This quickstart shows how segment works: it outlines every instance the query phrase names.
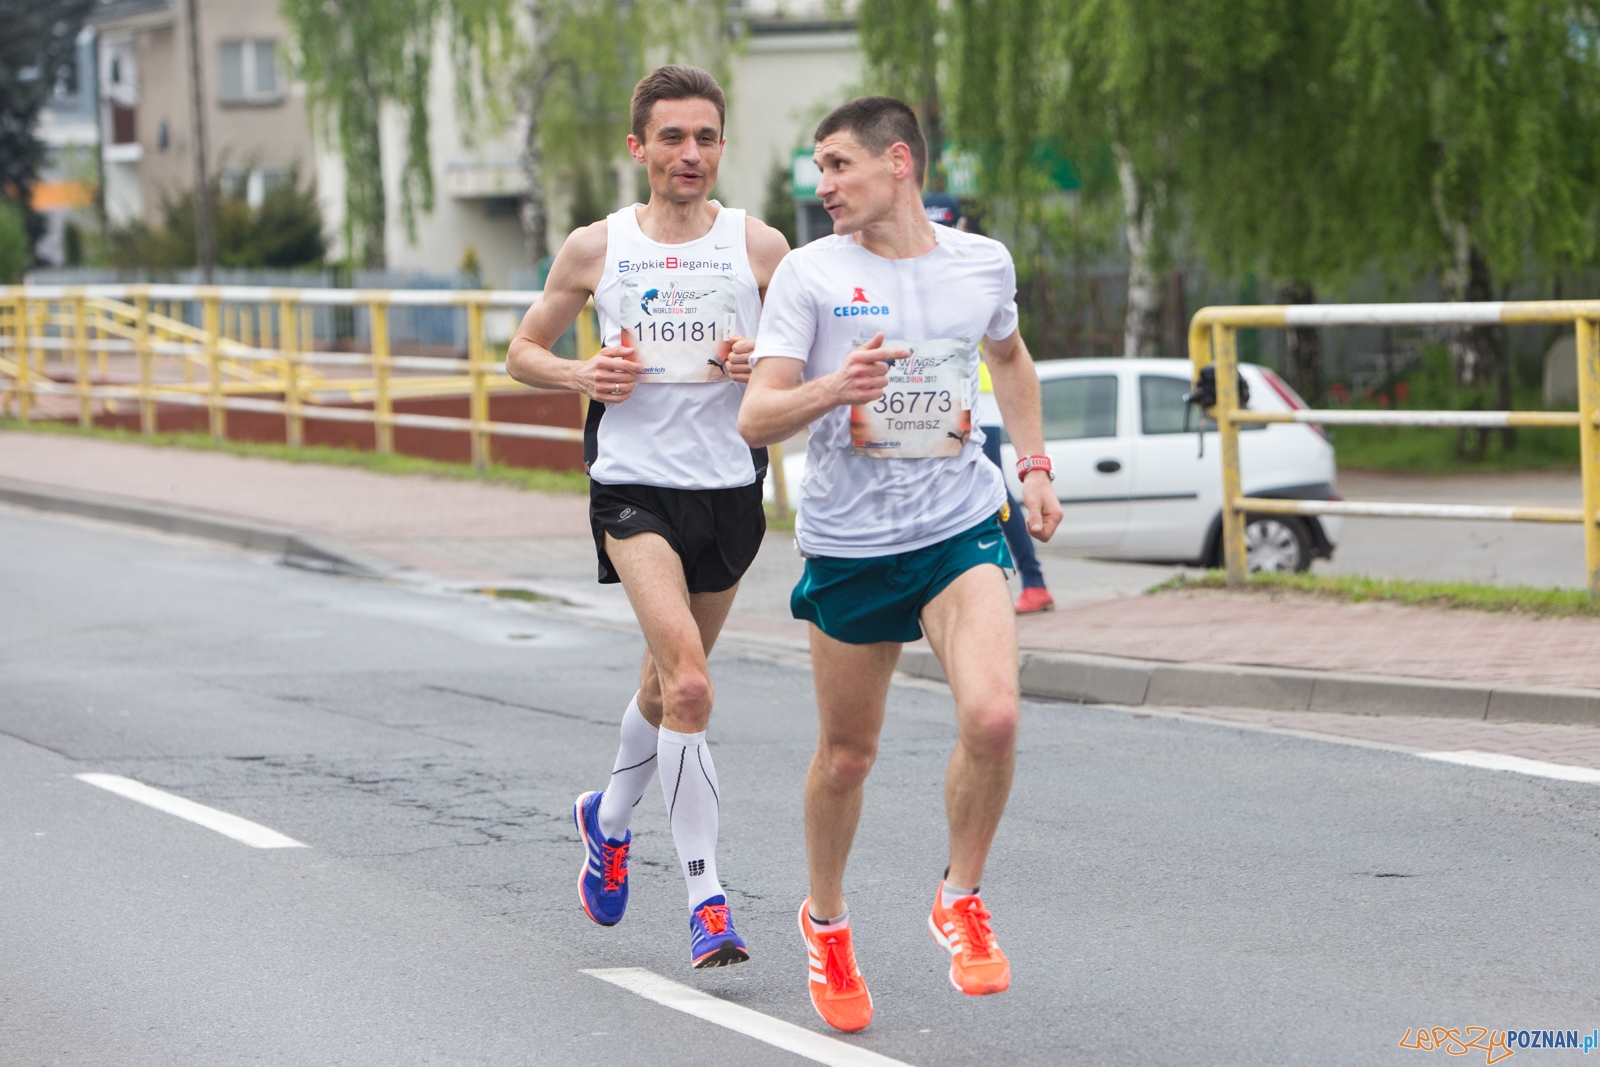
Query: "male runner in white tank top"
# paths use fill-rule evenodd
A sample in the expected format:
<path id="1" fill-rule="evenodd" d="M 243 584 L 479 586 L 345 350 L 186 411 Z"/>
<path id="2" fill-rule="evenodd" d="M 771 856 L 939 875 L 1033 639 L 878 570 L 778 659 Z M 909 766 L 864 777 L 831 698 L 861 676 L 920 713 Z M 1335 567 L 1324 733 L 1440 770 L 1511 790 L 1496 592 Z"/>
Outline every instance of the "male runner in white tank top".
<path id="1" fill-rule="evenodd" d="M 570 234 L 555 258 L 541 298 L 525 317 L 506 359 L 509 374 L 528 385 L 579 391 L 591 400 L 584 441 L 600 582 L 623 584 L 647 640 L 639 690 L 622 717 L 621 744 L 607 788 L 578 797 L 573 816 L 587 853 L 579 880 L 579 900 L 591 919 L 607 927 L 621 920 L 627 903 L 631 813 L 659 768 L 671 828 L 688 887 L 692 967 L 720 966 L 748 960 L 747 946 L 734 930 L 715 864 L 719 798 L 716 773 L 705 738 L 713 694 L 706 661 L 766 529 L 761 493 L 767 455 L 744 444 L 736 425 L 765 286 L 789 247 L 777 230 L 708 199 L 724 146 L 725 97 L 713 77 L 697 68 L 667 65 L 641 80 L 633 96 L 629 151 L 647 169 L 651 199 Z M 572 362 L 550 350 L 593 296 L 605 346 L 591 359 Z"/>
<path id="2" fill-rule="evenodd" d="M 950 863 L 935 895 L 928 924 L 934 937 L 950 954 L 950 981 L 965 994 L 997 993 L 1009 987 L 1010 970 L 978 893 L 982 870 L 1010 789 L 1018 712 L 1018 655 L 1014 615 L 1003 570 L 1010 562 L 997 516 L 1006 502 L 1001 472 L 982 455 L 983 432 L 971 423 L 980 354 L 991 370 L 996 398 L 1018 452 L 1031 535 L 1047 541 L 1062 517 L 1043 452 L 1040 385 L 1018 330 L 1014 267 L 1003 244 L 929 223 L 919 196 L 928 155 L 917 118 L 905 104 L 887 97 L 867 97 L 835 109 L 816 129 L 817 194 L 834 220 L 834 233 L 790 254 L 773 276 L 752 360 L 755 364 L 739 421 L 751 445 L 780 441 L 810 424 L 807 470 L 795 533 L 807 568 L 790 601 L 795 617 L 808 619 L 821 734 L 804 792 L 811 894 L 800 908 L 799 922 L 811 959 L 810 994 L 822 1019 L 842 1031 L 862 1030 L 872 1019 L 872 1001 L 856 965 L 842 880 L 884 717 L 887 692 L 903 643 L 927 635 L 953 690 L 958 733 L 945 784 Z"/>

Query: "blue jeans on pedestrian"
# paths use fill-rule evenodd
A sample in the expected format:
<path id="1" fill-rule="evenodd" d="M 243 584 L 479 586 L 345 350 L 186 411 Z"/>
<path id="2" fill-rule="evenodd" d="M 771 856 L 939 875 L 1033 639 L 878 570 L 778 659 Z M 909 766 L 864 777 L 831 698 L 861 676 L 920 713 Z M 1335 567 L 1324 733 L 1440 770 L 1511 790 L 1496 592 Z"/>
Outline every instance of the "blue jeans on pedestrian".
<path id="1" fill-rule="evenodd" d="M 1024 588 L 1036 587 L 1043 588 L 1046 584 L 1021 508 L 1007 489 L 1007 500 L 1010 507 L 1009 517 L 1002 525 L 1007 544 L 1021 577 Z M 1002 428 L 998 426 L 981 426 L 985 435 L 984 454 L 997 467 L 1002 469 L 1000 451 Z"/>

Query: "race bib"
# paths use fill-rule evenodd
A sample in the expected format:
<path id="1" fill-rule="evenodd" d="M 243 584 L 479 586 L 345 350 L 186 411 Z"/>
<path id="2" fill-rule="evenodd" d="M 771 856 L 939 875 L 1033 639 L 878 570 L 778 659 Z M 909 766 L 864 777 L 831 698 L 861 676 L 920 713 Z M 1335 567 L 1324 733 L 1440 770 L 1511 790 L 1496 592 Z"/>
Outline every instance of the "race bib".
<path id="1" fill-rule="evenodd" d="M 626 278 L 621 284 L 621 315 L 623 343 L 634 348 L 642 368 L 637 374 L 636 383 L 712 383 L 732 380 L 727 365 L 737 318 L 737 302 L 733 279 L 725 275 L 683 276 L 644 275 Z"/>
<path id="2" fill-rule="evenodd" d="M 852 406 L 850 423 L 852 452 L 876 458 L 933 458 L 959 455 L 970 435 L 972 398 L 970 392 L 972 345 L 966 338 L 947 338 L 915 342 L 885 340 L 882 347 L 910 349 L 911 357 L 890 363 L 888 387 L 881 398 L 869 404 Z"/>

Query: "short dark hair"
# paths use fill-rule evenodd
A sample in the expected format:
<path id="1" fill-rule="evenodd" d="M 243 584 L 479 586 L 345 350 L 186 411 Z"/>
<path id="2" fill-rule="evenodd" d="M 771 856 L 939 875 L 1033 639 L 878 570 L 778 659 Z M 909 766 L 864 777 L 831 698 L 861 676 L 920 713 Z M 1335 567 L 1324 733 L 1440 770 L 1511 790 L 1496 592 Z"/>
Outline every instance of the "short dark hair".
<path id="1" fill-rule="evenodd" d="M 928 153 L 926 141 L 915 113 L 907 104 L 890 96 L 869 96 L 852 100 L 829 113 L 816 128 L 813 141 L 818 142 L 839 132 L 847 132 L 872 153 L 880 156 L 896 143 L 904 143 L 910 148 L 917 184 L 921 186 L 926 172 Z"/>
<path id="2" fill-rule="evenodd" d="M 631 108 L 631 133 L 642 142 L 645 138 L 646 128 L 656 102 L 664 100 L 705 99 L 717 108 L 720 130 L 725 127 L 726 115 L 725 96 L 719 84 L 709 73 L 699 68 L 681 65 L 665 65 L 654 70 L 638 83 L 633 94 Z"/>

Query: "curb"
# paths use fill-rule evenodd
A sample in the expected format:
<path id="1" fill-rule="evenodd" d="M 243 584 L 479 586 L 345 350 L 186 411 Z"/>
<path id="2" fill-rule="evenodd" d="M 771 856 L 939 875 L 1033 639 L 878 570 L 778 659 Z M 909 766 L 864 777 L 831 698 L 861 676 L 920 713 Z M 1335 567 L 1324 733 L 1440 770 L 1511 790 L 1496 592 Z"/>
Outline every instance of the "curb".
<path id="1" fill-rule="evenodd" d="M 278 554 L 285 565 L 364 578 L 384 578 L 399 569 L 393 564 L 330 539 L 263 524 L 124 497 L 70 489 L 0 477 L 0 502 L 36 510 L 145 527 L 163 532 L 218 541 L 253 550 Z"/>
<path id="2" fill-rule="evenodd" d="M 1223 706 L 1268 710 L 1370 715 L 1431 716 L 1493 722 L 1523 722 L 1600 726 L 1600 691 L 1550 687 L 1519 687 L 1412 677 L 1369 675 L 1223 664 L 1171 662 L 1086 654 L 1024 651 L 1020 658 L 1021 691 L 1024 696 L 1079 703 L 1174 706 L 1194 708 Z M 930 649 L 905 648 L 898 670 L 915 677 L 945 681 L 944 670 Z"/>

